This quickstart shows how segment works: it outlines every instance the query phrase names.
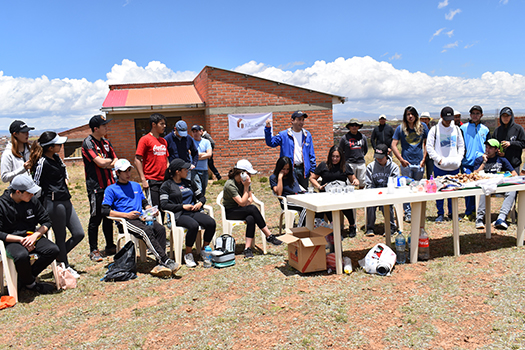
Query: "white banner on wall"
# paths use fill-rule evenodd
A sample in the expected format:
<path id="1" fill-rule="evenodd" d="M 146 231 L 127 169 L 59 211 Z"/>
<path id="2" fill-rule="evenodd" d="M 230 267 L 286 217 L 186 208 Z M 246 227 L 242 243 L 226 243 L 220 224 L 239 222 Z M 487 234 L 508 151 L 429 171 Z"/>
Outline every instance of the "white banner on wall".
<path id="1" fill-rule="evenodd" d="M 229 132 L 229 140 L 238 140 L 259 139 L 264 138 L 264 128 L 267 119 L 272 119 L 272 113 L 255 113 L 251 114 L 228 114 Z"/>

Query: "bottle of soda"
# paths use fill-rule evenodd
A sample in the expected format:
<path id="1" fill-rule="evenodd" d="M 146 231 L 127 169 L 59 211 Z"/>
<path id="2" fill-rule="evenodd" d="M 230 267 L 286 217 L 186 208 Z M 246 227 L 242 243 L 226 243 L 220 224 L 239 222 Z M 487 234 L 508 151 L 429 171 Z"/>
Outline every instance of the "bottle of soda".
<path id="1" fill-rule="evenodd" d="M 429 260 L 429 237 L 427 233 L 424 229 L 425 228 L 421 228 L 418 245 L 418 260 L 425 261 Z"/>
<path id="2" fill-rule="evenodd" d="M 352 268 L 352 264 L 351 259 L 347 257 L 343 257 L 343 269 L 346 274 L 348 274 L 352 273 L 353 269 Z"/>
<path id="3" fill-rule="evenodd" d="M 397 254 L 396 261 L 399 264 L 404 264 L 406 261 L 406 252 L 405 254 L 406 247 L 406 241 L 404 236 L 400 230 L 396 236 L 395 240 L 396 256 Z"/>
<path id="4" fill-rule="evenodd" d="M 212 250 L 210 246 L 208 245 L 207 245 L 204 250 L 204 259 L 203 266 L 204 268 L 208 268 L 212 267 Z"/>

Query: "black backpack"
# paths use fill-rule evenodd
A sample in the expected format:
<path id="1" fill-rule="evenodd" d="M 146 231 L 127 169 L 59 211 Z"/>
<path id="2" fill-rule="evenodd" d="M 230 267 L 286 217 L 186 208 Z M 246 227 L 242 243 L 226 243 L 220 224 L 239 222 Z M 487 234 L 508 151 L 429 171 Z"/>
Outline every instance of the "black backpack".
<path id="1" fill-rule="evenodd" d="M 212 261 L 215 267 L 219 268 L 231 266 L 235 264 L 235 249 L 236 245 L 235 240 L 232 236 L 227 234 L 223 234 L 215 240 L 215 249 L 212 257 Z"/>

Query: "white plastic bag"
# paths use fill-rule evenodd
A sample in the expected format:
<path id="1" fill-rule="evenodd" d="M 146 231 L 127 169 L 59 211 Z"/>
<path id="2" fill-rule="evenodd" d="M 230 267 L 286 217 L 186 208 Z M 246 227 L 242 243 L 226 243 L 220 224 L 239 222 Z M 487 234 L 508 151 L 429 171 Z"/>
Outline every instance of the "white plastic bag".
<path id="1" fill-rule="evenodd" d="M 396 261 L 396 255 L 394 251 L 389 247 L 385 244 L 379 243 L 372 248 L 367 254 L 364 259 L 360 260 L 359 261 L 360 266 L 364 268 L 365 272 L 372 274 L 378 274 L 384 276 L 390 275 L 390 273 Z"/>

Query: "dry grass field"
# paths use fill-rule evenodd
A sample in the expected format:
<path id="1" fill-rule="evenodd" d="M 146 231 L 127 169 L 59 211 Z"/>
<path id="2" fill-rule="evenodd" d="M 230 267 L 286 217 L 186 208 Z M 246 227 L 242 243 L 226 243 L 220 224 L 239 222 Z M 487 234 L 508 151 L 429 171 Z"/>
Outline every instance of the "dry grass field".
<path id="1" fill-rule="evenodd" d="M 182 268 L 174 279 L 158 279 L 147 274 L 155 262 L 139 263 L 138 278 L 129 282 L 111 283 L 100 282 L 112 258 L 96 264 L 89 260 L 87 237 L 69 256 L 75 269 L 81 273 L 77 288 L 48 295 L 39 295 L 26 291 L 21 292 L 20 301 L 15 307 L 0 311 L 0 325 L 3 334 L 0 344 L 1 349 L 305 349 L 525 349 L 525 291 L 523 287 L 525 266 L 525 249 L 516 247 L 516 225 L 511 225 L 507 231 L 493 231 L 492 239 L 486 240 L 484 233 L 476 230 L 473 222 L 460 222 L 462 256 L 454 257 L 452 242 L 452 223 L 434 224 L 435 205 L 429 202 L 427 229 L 430 235 L 430 261 L 397 266 L 390 277 L 370 276 L 359 269 L 350 275 L 330 275 L 326 273 L 300 274 L 287 266 L 287 246 L 270 247 L 267 256 L 257 251 L 254 259 L 243 261 L 244 228 L 235 228 L 234 235 L 237 241 L 237 265 L 224 269 Z M 363 210 L 358 210 L 357 218 L 360 229 L 356 238 L 343 240 L 344 255 L 350 257 L 355 265 L 374 244 L 383 241 L 383 237 L 363 237 Z M 86 229 L 89 208 L 85 191 L 83 168 L 73 165 L 69 169 L 74 206 Z M 279 207 L 267 184 L 256 177 L 253 188 L 257 196 L 266 203 L 266 217 L 272 231 L 277 232 Z M 219 208 L 213 203 L 222 187 L 216 183 L 209 186 L 208 203 L 214 204 L 218 226 L 218 233 L 222 232 Z M 52 275 L 47 269 L 41 277 L 46 281 L 52 281 Z M 496 199 L 493 209 L 501 205 L 501 199 Z M 105 246 L 100 233 L 100 246 Z M 464 208 L 464 203 L 460 203 L 460 213 Z"/>

